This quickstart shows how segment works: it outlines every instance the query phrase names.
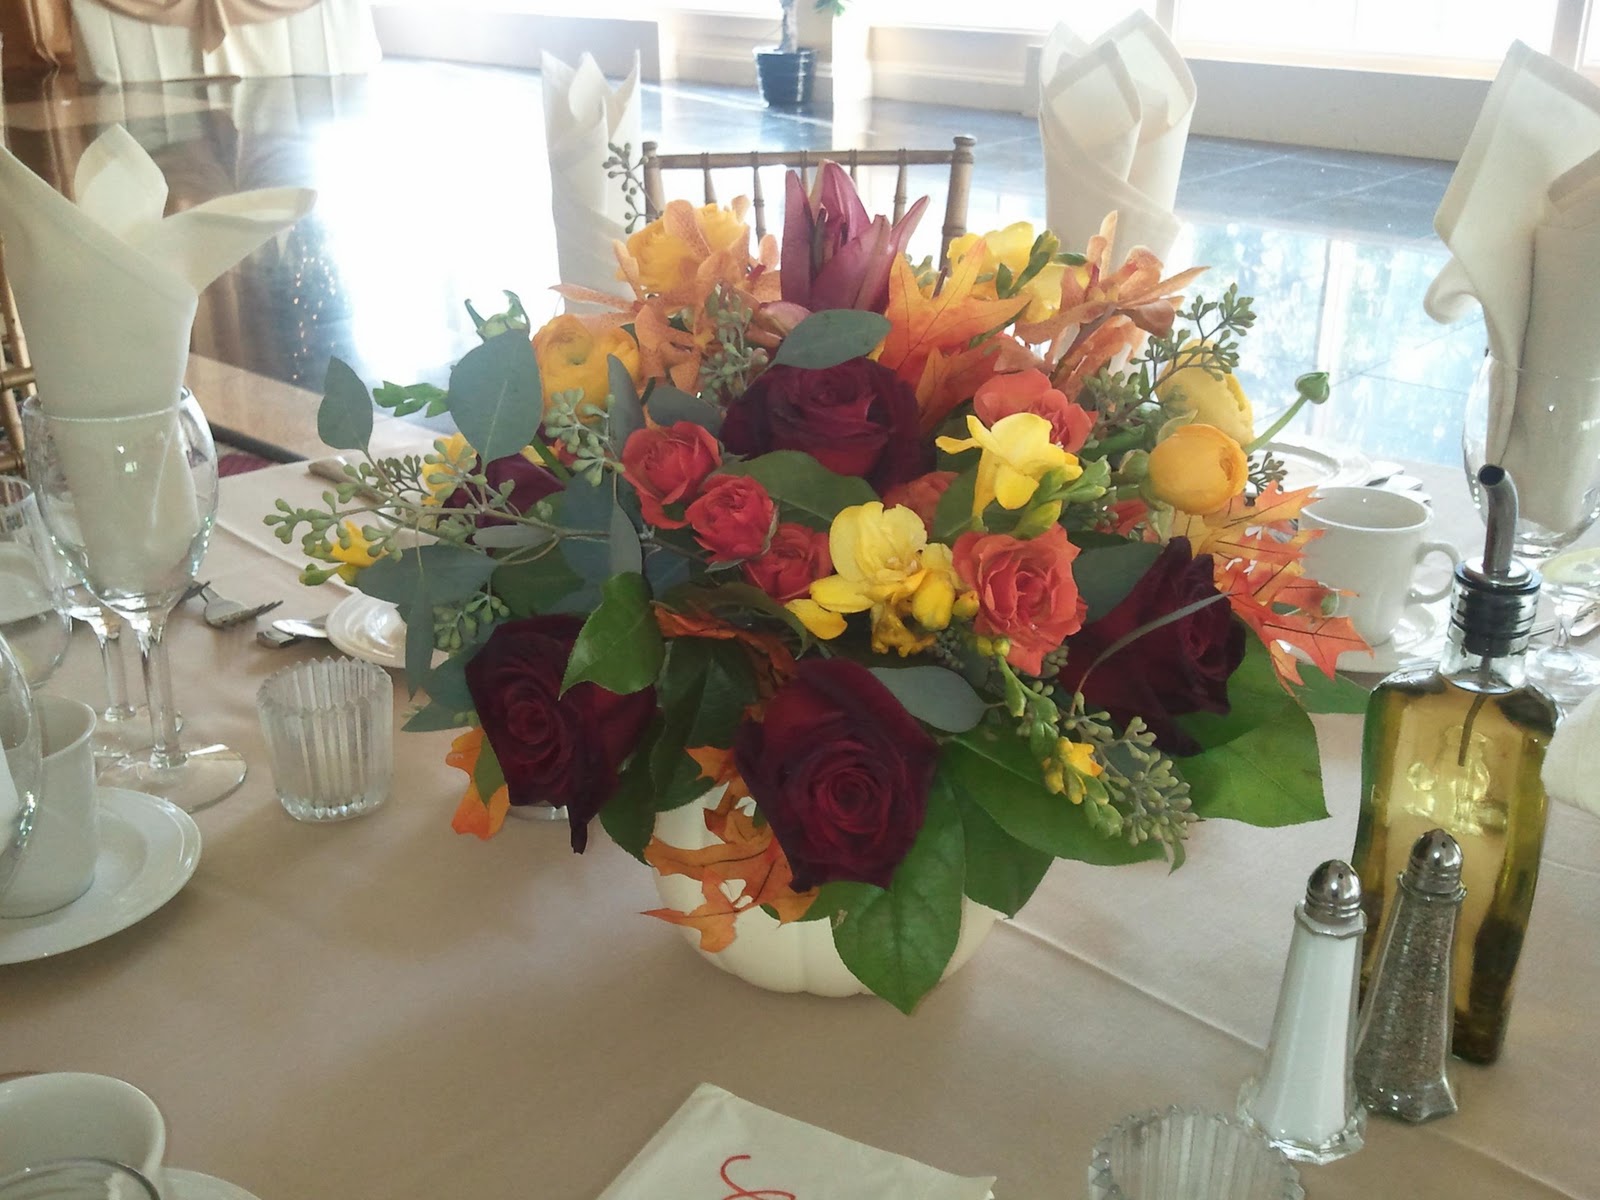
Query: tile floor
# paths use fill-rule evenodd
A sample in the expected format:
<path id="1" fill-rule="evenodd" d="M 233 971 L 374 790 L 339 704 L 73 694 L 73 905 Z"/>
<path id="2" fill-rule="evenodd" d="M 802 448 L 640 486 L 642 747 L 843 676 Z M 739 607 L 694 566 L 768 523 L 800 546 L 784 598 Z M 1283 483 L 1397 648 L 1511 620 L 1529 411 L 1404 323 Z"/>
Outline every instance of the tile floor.
<path id="1" fill-rule="evenodd" d="M 331 354 L 347 359 L 367 379 L 439 380 L 474 338 L 462 301 L 493 307 L 503 287 L 518 291 L 536 313 L 553 311 L 555 267 L 538 73 L 393 59 L 366 78 L 191 83 L 82 90 L 69 78 L 5 77 L 5 136 L 12 151 L 56 185 L 63 185 L 84 146 L 108 122 L 122 121 L 163 167 L 178 208 L 243 188 L 294 184 L 316 187 L 321 195 L 314 216 L 219 281 L 202 298 L 193 348 L 202 358 L 303 388 L 317 389 Z M 1422 294 L 1447 257 L 1430 224 L 1452 168 L 1437 162 L 1193 137 L 1188 147 L 1177 205 L 1187 227 L 1169 265 L 1205 262 L 1214 269 L 1200 290 L 1234 281 L 1256 299 L 1257 327 L 1246 345 L 1241 378 L 1260 411 L 1272 411 L 1291 398 L 1296 374 L 1325 368 L 1335 379 L 1335 401 L 1302 417 L 1299 430 L 1379 456 L 1457 462 L 1461 411 L 1485 343 L 1480 320 L 1442 328 L 1422 312 Z M 1043 215 L 1044 197 L 1037 127 L 1028 116 L 881 100 L 850 112 L 782 113 L 766 109 L 747 90 L 672 84 L 644 90 L 644 132 L 670 150 L 939 144 L 958 131 L 979 139 L 969 226 L 979 230 Z M 229 428 L 255 448 L 297 445 L 281 427 L 301 422 L 252 418 L 246 404 Z"/>

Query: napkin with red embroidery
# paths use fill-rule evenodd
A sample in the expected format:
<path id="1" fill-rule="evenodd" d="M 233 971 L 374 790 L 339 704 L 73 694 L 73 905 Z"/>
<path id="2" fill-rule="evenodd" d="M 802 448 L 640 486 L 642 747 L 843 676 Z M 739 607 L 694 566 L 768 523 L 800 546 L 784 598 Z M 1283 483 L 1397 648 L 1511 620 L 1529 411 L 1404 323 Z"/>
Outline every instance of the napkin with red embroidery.
<path id="1" fill-rule="evenodd" d="M 701 1084 L 598 1200 L 744 1200 L 992 1200 L 993 1178 L 960 1178 L 902 1156 L 876 1149 L 744 1101 L 715 1085 Z"/>

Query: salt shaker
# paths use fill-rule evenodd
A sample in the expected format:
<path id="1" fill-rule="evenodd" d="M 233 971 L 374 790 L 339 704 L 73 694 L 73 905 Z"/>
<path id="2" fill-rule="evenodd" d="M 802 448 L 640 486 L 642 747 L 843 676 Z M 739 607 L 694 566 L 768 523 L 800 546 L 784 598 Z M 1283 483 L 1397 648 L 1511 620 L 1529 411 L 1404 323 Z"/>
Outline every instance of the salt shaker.
<path id="1" fill-rule="evenodd" d="M 1354 1068 L 1357 1093 L 1367 1108 L 1419 1123 L 1456 1112 L 1457 1102 L 1447 1073 L 1453 1017 L 1452 986 L 1453 943 L 1465 888 L 1461 885 L 1462 851 L 1452 836 L 1440 828 L 1424 833 L 1413 846 L 1406 870 L 1399 875 L 1392 914 L 1382 936 L 1381 949 L 1360 1021 Z"/>
<path id="2" fill-rule="evenodd" d="M 1239 1116 L 1262 1131 L 1290 1159 L 1318 1164 L 1332 1162 L 1362 1148 L 1366 1114 L 1356 1097 L 1352 1074 L 1361 939 L 1365 927 L 1359 879 L 1347 863 L 1333 859 L 1318 866 L 1309 879 L 1304 902 L 1296 907 L 1294 928 L 1263 1071 L 1242 1086 L 1238 1103 Z"/>

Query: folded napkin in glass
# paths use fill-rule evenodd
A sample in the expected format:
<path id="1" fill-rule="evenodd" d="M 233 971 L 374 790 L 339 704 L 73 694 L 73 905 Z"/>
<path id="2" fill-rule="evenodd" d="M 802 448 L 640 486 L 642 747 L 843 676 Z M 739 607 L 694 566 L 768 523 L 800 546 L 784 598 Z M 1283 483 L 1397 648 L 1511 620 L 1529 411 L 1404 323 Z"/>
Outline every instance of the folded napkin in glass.
<path id="1" fill-rule="evenodd" d="M 990 1200 L 994 1178 L 960 1178 L 898 1155 L 879 1150 L 752 1104 L 710 1084 L 701 1084 L 598 1200 L 659 1200 L 663 1197 L 754 1196 L 806 1200 Z"/>

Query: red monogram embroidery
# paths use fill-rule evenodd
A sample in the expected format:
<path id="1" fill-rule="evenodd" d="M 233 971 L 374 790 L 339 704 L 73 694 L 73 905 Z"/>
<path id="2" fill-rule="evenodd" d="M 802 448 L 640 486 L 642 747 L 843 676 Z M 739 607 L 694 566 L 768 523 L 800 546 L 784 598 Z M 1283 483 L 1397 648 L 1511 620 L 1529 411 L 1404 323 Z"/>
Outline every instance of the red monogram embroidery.
<path id="1" fill-rule="evenodd" d="M 797 1200 L 796 1194 L 787 1191 L 772 1189 L 747 1190 L 731 1179 L 728 1172 L 732 1163 L 750 1160 L 751 1156 L 747 1154 L 731 1156 L 725 1160 L 720 1169 L 720 1176 L 724 1184 L 733 1190 L 720 1200 Z"/>

